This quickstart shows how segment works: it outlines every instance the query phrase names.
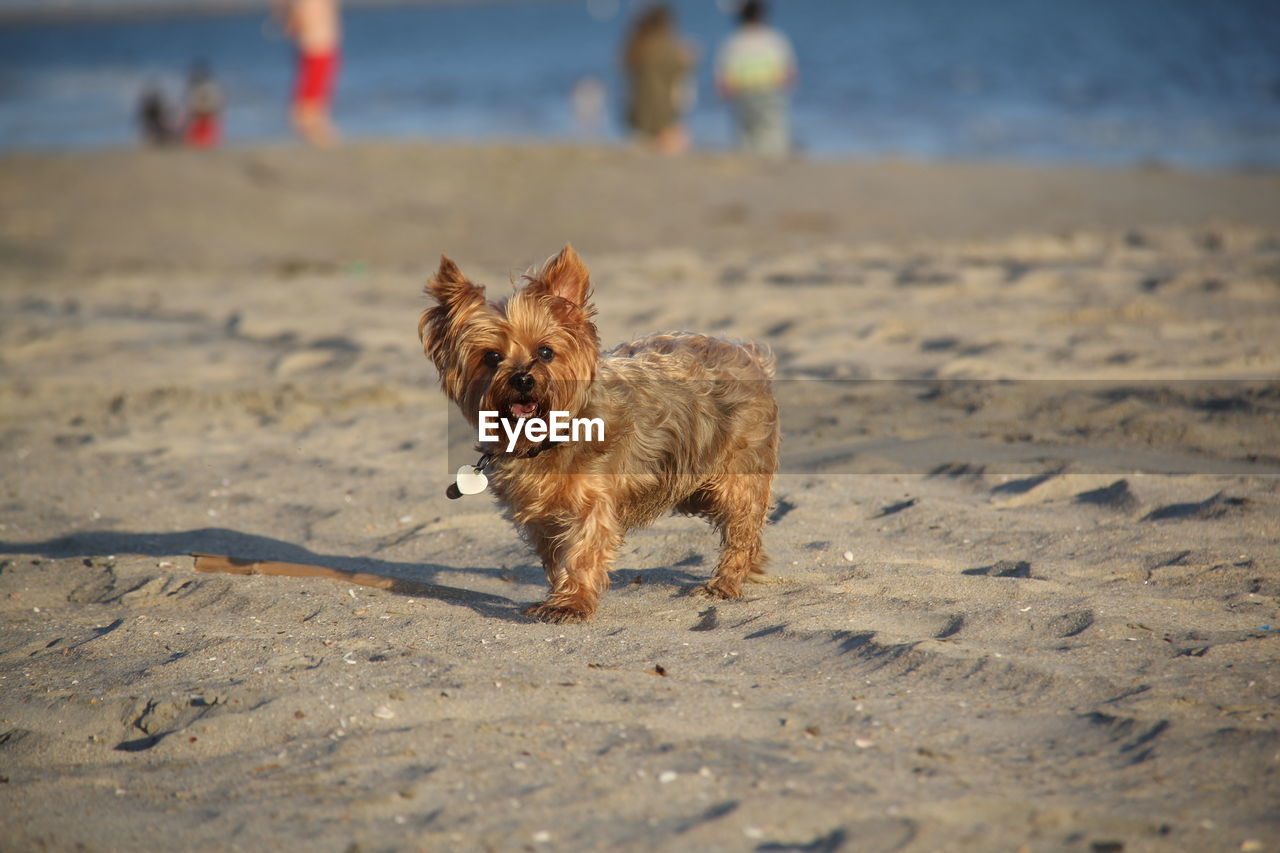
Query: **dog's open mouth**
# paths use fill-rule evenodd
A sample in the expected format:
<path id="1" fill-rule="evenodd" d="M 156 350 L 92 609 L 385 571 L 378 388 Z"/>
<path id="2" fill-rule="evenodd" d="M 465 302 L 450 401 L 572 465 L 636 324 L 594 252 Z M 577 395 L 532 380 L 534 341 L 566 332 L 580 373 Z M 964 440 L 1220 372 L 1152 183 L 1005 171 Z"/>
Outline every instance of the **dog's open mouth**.
<path id="1" fill-rule="evenodd" d="M 539 411 L 539 407 L 537 403 L 533 401 L 513 402 L 509 408 L 511 417 L 519 419 L 536 417 Z"/>

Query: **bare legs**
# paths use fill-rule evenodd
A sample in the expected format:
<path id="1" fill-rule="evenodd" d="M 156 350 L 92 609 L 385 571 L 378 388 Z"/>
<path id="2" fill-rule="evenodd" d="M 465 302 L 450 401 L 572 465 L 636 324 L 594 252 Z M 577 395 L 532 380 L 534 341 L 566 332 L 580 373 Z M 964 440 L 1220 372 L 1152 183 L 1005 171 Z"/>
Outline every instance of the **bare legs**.
<path id="1" fill-rule="evenodd" d="M 332 148 L 338 143 L 339 137 L 336 128 L 332 122 L 327 106 L 321 103 L 299 103 L 294 106 L 292 113 L 292 122 L 297 133 L 312 146 L 320 148 Z"/>

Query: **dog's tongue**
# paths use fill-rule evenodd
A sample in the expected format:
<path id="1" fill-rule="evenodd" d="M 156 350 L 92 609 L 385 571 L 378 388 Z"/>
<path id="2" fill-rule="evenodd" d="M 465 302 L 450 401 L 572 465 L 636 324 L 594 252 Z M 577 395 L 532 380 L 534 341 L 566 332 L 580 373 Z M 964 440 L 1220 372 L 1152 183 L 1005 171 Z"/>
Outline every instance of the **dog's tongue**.
<path id="1" fill-rule="evenodd" d="M 524 418 L 534 415 L 537 409 L 537 405 L 531 402 L 523 403 L 518 402 L 512 404 L 510 408 L 512 415 L 518 418 Z"/>

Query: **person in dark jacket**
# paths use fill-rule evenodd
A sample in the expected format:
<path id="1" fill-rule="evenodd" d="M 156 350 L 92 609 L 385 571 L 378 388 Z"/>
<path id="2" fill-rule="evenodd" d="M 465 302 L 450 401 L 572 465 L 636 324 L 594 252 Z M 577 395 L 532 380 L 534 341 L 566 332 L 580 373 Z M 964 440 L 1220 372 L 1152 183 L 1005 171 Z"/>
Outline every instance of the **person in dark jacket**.
<path id="1" fill-rule="evenodd" d="M 688 99 L 687 81 L 695 62 L 693 50 L 678 36 L 671 10 L 664 4 L 655 4 L 642 12 L 635 21 L 623 51 L 623 62 L 629 87 L 626 121 L 635 136 L 665 154 L 680 154 L 689 148 L 689 139 L 682 122 L 682 113 Z"/>

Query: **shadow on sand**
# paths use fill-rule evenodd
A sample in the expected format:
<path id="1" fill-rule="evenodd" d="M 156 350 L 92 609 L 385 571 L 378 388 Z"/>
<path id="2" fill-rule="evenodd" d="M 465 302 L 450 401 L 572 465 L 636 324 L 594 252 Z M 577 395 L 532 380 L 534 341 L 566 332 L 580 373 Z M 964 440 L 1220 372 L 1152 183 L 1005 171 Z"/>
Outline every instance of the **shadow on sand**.
<path id="1" fill-rule="evenodd" d="M 433 577 L 439 571 L 456 571 L 453 567 L 429 563 L 393 562 L 362 557 L 320 554 L 298 545 L 272 538 L 221 528 L 204 528 L 195 530 L 167 533 L 144 533 L 109 531 L 83 531 L 43 541 L 29 542 L 0 541 L 0 554 L 31 554 L 53 559 L 81 557 L 102 557 L 124 554 L 163 557 L 186 554 L 222 554 L 238 562 L 257 561 L 274 561 L 317 566 L 340 571 L 364 573 L 388 579 L 390 583 L 385 588 L 392 593 L 436 600 L 468 607 L 481 615 L 513 621 L 528 621 L 520 614 L 520 605 L 508 598 L 430 582 L 422 577 Z M 475 570 L 483 574 L 498 573 L 494 570 Z"/>

